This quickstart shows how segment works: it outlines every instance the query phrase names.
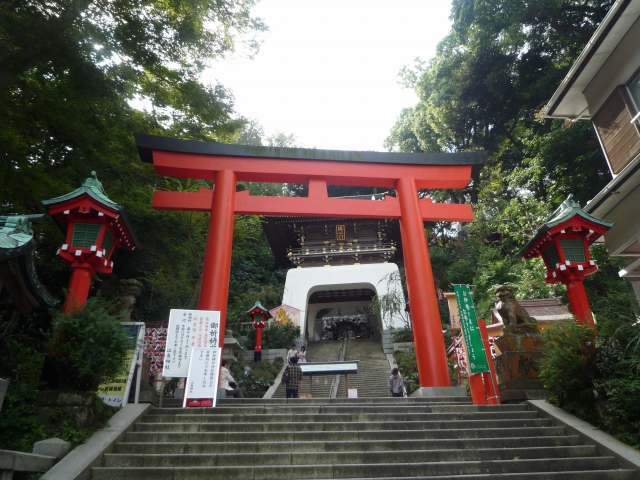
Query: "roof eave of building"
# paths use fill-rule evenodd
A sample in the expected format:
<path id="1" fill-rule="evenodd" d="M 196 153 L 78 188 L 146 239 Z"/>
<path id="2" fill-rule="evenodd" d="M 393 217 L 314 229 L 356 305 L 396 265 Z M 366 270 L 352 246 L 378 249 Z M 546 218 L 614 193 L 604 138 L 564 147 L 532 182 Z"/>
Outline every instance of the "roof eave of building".
<path id="1" fill-rule="evenodd" d="M 584 210 L 588 213 L 597 217 L 603 217 L 609 213 L 626 195 L 616 195 L 623 189 L 631 189 L 640 183 L 640 155 L 638 155 L 592 199 L 585 205 Z"/>
<path id="2" fill-rule="evenodd" d="M 559 119 L 568 119 L 588 118 L 583 115 L 587 108 L 586 103 L 577 110 L 573 110 L 569 113 L 558 113 L 559 107 L 579 78 L 586 84 L 596 75 L 606 58 L 597 57 L 597 60 L 592 61 L 597 53 L 613 46 L 607 44 L 607 40 L 612 38 L 610 34 L 629 6 L 633 4 L 640 5 L 640 0 L 616 0 L 578 57 L 569 70 L 552 96 L 543 109 L 546 118 Z M 582 91 L 576 93 L 582 96 Z M 618 38 L 614 42 L 618 44 Z"/>

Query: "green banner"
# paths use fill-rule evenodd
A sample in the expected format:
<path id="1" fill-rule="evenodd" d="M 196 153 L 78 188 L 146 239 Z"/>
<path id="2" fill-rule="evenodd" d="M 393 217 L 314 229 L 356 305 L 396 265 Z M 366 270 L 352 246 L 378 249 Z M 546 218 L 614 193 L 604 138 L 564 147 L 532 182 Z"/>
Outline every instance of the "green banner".
<path id="1" fill-rule="evenodd" d="M 470 373 L 479 373 L 489 371 L 489 367 L 477 319 L 472 293 L 469 285 L 456 284 L 458 285 L 453 285 L 458 305 L 461 326 L 466 347 L 468 358 Z"/>

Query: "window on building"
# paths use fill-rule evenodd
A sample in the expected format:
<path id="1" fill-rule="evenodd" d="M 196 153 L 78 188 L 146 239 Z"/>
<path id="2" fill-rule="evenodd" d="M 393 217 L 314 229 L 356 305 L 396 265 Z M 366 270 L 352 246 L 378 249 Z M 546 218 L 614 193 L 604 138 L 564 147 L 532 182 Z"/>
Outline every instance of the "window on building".
<path id="1" fill-rule="evenodd" d="M 619 174 L 640 152 L 640 133 L 637 125 L 632 122 L 637 110 L 631 104 L 629 91 L 631 87 L 629 82 L 626 87 L 621 85 L 615 89 L 592 118 L 593 123 L 613 174 Z"/>

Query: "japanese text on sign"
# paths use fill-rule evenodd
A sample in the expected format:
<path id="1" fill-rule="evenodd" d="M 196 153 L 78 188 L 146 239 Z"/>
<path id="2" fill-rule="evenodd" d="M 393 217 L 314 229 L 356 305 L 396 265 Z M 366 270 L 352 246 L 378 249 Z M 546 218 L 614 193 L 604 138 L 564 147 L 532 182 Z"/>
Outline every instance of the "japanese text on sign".
<path id="1" fill-rule="evenodd" d="M 189 361 L 192 348 L 198 347 L 217 348 L 219 343 L 220 312 L 216 311 L 172 309 L 170 313 L 163 367 L 163 377 L 186 377 L 188 373 Z"/>
<path id="2" fill-rule="evenodd" d="M 212 399 L 211 403 L 206 406 L 216 406 L 218 378 L 220 368 L 221 352 L 221 348 L 210 348 L 194 347 L 191 351 L 191 355 L 188 372 L 183 407 L 188 406 L 189 400 L 197 400 Z"/>
<path id="3" fill-rule="evenodd" d="M 487 360 L 477 319 L 473 298 L 469 285 L 453 285 L 459 309 L 460 321 L 462 331 L 465 342 L 468 357 L 469 373 L 477 373 L 489 371 L 489 366 Z"/>

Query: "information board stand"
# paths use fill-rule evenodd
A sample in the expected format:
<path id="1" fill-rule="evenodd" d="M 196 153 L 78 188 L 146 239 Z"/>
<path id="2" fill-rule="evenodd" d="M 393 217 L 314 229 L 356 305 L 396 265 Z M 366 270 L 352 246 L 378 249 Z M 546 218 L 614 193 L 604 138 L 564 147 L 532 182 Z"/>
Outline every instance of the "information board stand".
<path id="1" fill-rule="evenodd" d="M 222 348 L 208 348 L 196 347 L 191 349 L 191 353 L 183 403 L 183 408 L 190 407 L 215 407 L 217 399 L 218 381 L 221 359 Z"/>

